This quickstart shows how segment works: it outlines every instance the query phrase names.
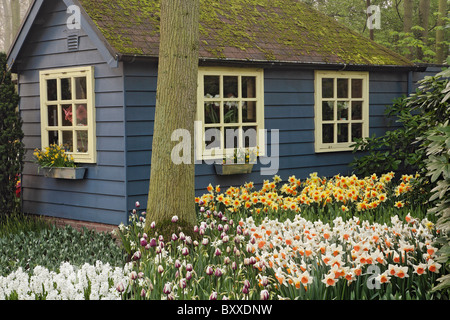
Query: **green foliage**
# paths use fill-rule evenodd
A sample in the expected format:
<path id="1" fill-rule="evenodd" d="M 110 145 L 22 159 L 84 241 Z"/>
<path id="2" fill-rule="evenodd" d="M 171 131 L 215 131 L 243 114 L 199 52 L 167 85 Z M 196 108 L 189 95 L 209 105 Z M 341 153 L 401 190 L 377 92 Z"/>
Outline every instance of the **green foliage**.
<path id="1" fill-rule="evenodd" d="M 426 150 L 428 157 L 426 161 L 427 169 L 432 183 L 436 183 L 435 187 L 431 190 L 432 194 L 430 200 L 435 206 L 429 211 L 436 214 L 439 218 L 435 226 L 441 230 L 441 235 L 437 241 L 442 248 L 437 252 L 439 257 L 437 261 L 444 264 L 448 270 L 450 266 L 450 131 L 449 120 L 444 124 L 431 129 L 427 134 Z M 442 283 L 435 287 L 435 290 L 440 290 L 450 288 L 450 276 L 448 275 L 438 279 Z M 450 91 L 450 86 L 445 90 Z"/>
<path id="2" fill-rule="evenodd" d="M 123 266 L 125 262 L 125 255 L 110 234 L 104 233 L 98 233 L 93 230 L 84 229 L 79 231 L 69 226 L 62 228 L 58 228 L 53 226 L 33 231 L 27 230 L 25 228 L 4 234 L 0 238 L 0 275 L 6 275 L 16 270 L 20 267 L 26 271 L 30 271 L 37 266 L 41 266 L 53 271 L 57 271 L 62 262 L 68 262 L 75 266 L 80 266 L 86 263 L 93 265 L 98 259 L 113 266 Z M 17 220 L 16 224 L 26 226 L 23 222 Z"/>
<path id="3" fill-rule="evenodd" d="M 364 139 L 358 139 L 354 145 L 354 152 L 361 151 L 366 152 L 361 157 L 357 157 L 351 164 L 357 173 L 365 176 L 375 173 L 379 173 L 388 171 L 413 172 L 425 170 L 426 151 L 421 147 L 421 142 L 418 138 L 424 136 L 431 126 L 432 127 L 446 119 L 450 119 L 450 110 L 447 103 L 443 100 L 446 93 L 444 91 L 450 81 L 442 77 L 442 75 L 437 75 L 434 77 L 427 77 L 419 82 L 419 86 L 416 92 L 407 97 L 403 97 L 394 101 L 393 105 L 386 108 L 386 116 L 390 118 L 396 117 L 397 121 L 401 126 L 395 129 L 387 131 L 383 136 L 378 137 L 374 136 Z"/>
<path id="4" fill-rule="evenodd" d="M 24 136 L 21 126 L 22 122 L 16 110 L 19 100 L 14 84 L 11 78 L 11 73 L 7 71 L 6 60 L 6 55 L 0 52 L 0 214 L 10 214 L 19 211 L 18 204 L 15 193 L 17 180 L 22 168 L 23 162 L 24 150 L 22 140 Z"/>

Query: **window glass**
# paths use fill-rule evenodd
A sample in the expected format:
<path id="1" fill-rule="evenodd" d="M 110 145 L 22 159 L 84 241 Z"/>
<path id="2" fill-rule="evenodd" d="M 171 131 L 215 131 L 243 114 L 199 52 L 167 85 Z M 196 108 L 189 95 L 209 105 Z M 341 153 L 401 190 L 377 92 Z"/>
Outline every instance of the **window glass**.
<path id="1" fill-rule="evenodd" d="M 61 79 L 61 99 L 64 100 L 70 100 L 72 99 L 71 80 L 70 78 L 65 78 Z"/>

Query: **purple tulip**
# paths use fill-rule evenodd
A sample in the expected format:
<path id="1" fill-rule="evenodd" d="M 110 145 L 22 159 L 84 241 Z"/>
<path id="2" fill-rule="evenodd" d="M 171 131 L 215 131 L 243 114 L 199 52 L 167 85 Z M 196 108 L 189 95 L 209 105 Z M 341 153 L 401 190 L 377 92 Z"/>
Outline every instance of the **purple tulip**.
<path id="1" fill-rule="evenodd" d="M 261 291 L 260 296 L 261 300 L 268 300 L 270 295 L 269 294 L 268 290 L 265 289 Z"/>

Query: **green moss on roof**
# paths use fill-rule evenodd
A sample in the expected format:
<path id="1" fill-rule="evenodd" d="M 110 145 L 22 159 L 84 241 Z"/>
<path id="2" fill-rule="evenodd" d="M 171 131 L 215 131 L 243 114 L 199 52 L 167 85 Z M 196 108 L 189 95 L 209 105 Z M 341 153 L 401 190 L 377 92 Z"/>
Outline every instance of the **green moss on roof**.
<path id="1" fill-rule="evenodd" d="M 200 23 L 200 57 L 214 59 L 298 62 L 305 63 L 333 63 L 359 65 L 413 65 L 407 59 L 341 25 L 331 18 L 315 10 L 301 1 L 295 0 L 201 0 Z M 159 0 L 80 0 L 81 4 L 110 44 L 118 53 L 143 55 L 158 57 L 159 37 L 160 4 Z"/>

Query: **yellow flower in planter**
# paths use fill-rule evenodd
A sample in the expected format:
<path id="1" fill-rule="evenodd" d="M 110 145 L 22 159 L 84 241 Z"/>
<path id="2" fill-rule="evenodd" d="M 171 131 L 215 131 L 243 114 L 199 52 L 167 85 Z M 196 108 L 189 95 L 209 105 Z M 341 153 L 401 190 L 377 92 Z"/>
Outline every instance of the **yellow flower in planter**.
<path id="1" fill-rule="evenodd" d="M 77 167 L 72 156 L 69 157 L 66 153 L 64 148 L 55 144 L 45 148 L 44 150 L 36 149 L 34 151 L 35 162 L 40 166 L 44 168 L 47 167 Z"/>

